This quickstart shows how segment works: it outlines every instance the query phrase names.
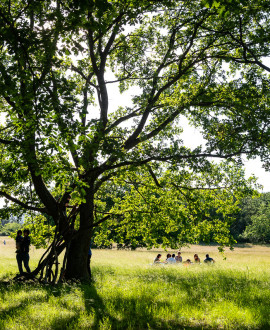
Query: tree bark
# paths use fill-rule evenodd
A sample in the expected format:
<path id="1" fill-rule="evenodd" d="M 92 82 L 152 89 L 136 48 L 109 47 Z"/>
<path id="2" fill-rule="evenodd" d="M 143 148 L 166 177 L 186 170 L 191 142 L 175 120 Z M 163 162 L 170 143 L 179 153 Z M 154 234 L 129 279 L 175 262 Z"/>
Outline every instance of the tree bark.
<path id="1" fill-rule="evenodd" d="M 80 205 L 80 226 L 79 230 L 75 233 L 67 247 L 67 263 L 66 267 L 65 276 L 64 276 L 66 280 L 72 280 L 72 279 L 84 281 L 90 281 L 90 276 L 87 265 L 88 255 L 92 234 L 93 223 L 94 201 L 94 193 L 93 184 L 90 184 L 90 188 L 86 189 L 86 202 Z"/>
<path id="2" fill-rule="evenodd" d="M 91 237 L 92 232 L 90 228 L 85 230 L 80 230 L 75 234 L 76 236 L 72 239 L 70 244 L 67 248 L 67 262 L 65 274 L 64 278 L 67 280 L 73 280 L 90 281 L 90 275 L 87 268 L 87 260 Z"/>

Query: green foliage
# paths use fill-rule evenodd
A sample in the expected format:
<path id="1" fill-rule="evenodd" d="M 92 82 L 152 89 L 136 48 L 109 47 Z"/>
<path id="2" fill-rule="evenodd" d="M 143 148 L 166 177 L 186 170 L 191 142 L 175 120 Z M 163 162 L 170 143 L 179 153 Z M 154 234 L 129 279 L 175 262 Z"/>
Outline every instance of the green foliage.
<path id="1" fill-rule="evenodd" d="M 269 209 L 263 208 L 260 211 L 259 215 L 253 216 L 251 219 L 252 222 L 246 228 L 242 236 L 245 240 L 246 239 L 251 242 L 256 243 L 270 243 L 270 214 Z"/>
<path id="2" fill-rule="evenodd" d="M 10 222 L 12 223 L 7 223 L 3 226 L 0 226 L 0 235 L 3 236 L 11 236 L 13 233 L 16 237 L 16 234 L 14 233 L 18 232 L 16 231 L 22 228 L 22 225 L 18 223 L 14 222 Z"/>
<path id="3" fill-rule="evenodd" d="M 175 173 L 169 171 L 161 172 L 157 179 L 159 187 L 149 172 L 131 173 L 126 177 L 119 177 L 110 187 L 111 191 L 110 195 L 114 205 L 110 212 L 114 215 L 112 219 L 103 224 L 101 228 L 96 230 L 94 242 L 98 246 L 107 246 L 115 242 L 122 246 L 133 248 L 137 246 L 157 247 L 161 246 L 177 248 L 188 243 L 208 242 L 215 242 L 223 246 L 231 246 L 236 241 L 230 234 L 230 227 L 239 211 L 238 202 L 248 194 L 252 195 L 254 192 L 250 184 L 245 181 L 243 171 L 225 163 L 219 165 L 209 164 L 208 171 L 202 174 L 196 174 L 186 170 Z M 133 184 L 129 190 L 127 183 Z M 121 189 L 122 194 L 118 196 Z"/>
<path id="4" fill-rule="evenodd" d="M 269 242 L 268 236 L 267 231 L 268 233 L 268 207 L 270 199 L 270 193 L 261 193 L 263 194 L 253 196 L 253 198 L 247 197 L 241 200 L 239 204 L 239 211 L 236 216 L 236 220 L 231 226 L 230 231 L 234 238 L 239 242 L 248 242 L 257 243 L 259 242 L 264 243 Z"/>
<path id="5" fill-rule="evenodd" d="M 261 199 L 258 201 L 258 205 L 256 210 L 253 215 L 250 216 L 250 220 L 246 227 L 244 233 L 243 231 L 242 237 L 253 243 L 270 243 L 270 211 L 269 196 L 270 194 L 267 194 L 267 198 Z"/>
<path id="6" fill-rule="evenodd" d="M 52 240 L 54 236 L 55 230 L 55 226 L 51 225 L 47 218 L 41 215 L 38 215 L 34 217 L 26 216 L 24 224 L 24 227 L 29 229 L 30 230 L 31 244 L 35 246 L 37 248 L 46 248 L 48 245 Z"/>
<path id="7" fill-rule="evenodd" d="M 237 242 L 241 242 L 245 241 L 242 236 L 242 235 L 246 228 L 248 224 L 250 224 L 252 215 L 256 214 L 256 213 L 258 209 L 258 198 L 251 198 L 247 197 L 242 199 L 239 204 L 239 212 L 237 213 L 235 222 L 231 225 L 230 230 L 230 231 L 233 236 L 237 241 Z"/>

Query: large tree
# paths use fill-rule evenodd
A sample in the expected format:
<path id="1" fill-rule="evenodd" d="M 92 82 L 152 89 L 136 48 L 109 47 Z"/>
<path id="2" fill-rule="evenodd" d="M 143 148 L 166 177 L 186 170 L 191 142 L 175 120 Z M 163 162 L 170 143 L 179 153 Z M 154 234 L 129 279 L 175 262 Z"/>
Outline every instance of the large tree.
<path id="1" fill-rule="evenodd" d="M 48 254 L 53 257 L 66 248 L 66 278 L 88 278 L 86 260 L 93 228 L 110 218 L 109 210 L 95 202 L 107 181 L 142 167 L 147 168 L 154 182 L 158 183 L 155 171 L 165 162 L 167 170 L 176 171 L 188 168 L 196 172 L 203 171 L 211 166 L 209 159 L 230 159 L 242 154 L 255 154 L 262 150 L 266 156 L 269 141 L 268 106 L 268 79 L 257 67 L 262 57 L 270 54 L 264 38 L 268 24 L 264 2 L 240 2 L 233 5 L 225 5 L 221 2 L 176 0 L 172 1 L 117 0 L 85 1 L 31 1 L 1 0 L 0 7 L 0 107 L 6 117 L 1 127 L 0 145 L 1 151 L 0 194 L 11 202 L 13 206 L 49 215 L 57 226 L 55 242 Z M 181 120 L 185 117 L 200 127 L 208 143 L 193 150 L 184 146 L 181 138 Z M 115 93 L 114 84 L 120 90 L 118 104 L 110 104 L 111 95 Z M 70 207 L 65 206 L 71 196 Z"/>

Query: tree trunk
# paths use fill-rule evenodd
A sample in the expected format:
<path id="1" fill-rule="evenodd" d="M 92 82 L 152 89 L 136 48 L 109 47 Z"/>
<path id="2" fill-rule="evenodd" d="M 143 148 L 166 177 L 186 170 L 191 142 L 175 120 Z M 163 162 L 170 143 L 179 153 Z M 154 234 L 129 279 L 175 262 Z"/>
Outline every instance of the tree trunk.
<path id="1" fill-rule="evenodd" d="M 92 234 L 93 222 L 94 200 L 94 192 L 93 185 L 91 185 L 91 188 L 86 189 L 86 202 L 80 205 L 80 229 L 75 233 L 73 238 L 71 239 L 71 243 L 67 247 L 67 262 L 65 274 L 65 279 L 70 280 L 72 279 L 84 281 L 90 281 L 90 276 L 87 265 L 88 255 Z"/>
<path id="2" fill-rule="evenodd" d="M 90 281 L 90 274 L 88 273 L 87 264 L 88 254 L 91 238 L 91 229 L 87 230 L 80 230 L 75 234 L 76 236 L 72 240 L 70 246 L 67 247 L 67 262 L 65 274 L 64 276 L 66 280 L 71 280 Z"/>

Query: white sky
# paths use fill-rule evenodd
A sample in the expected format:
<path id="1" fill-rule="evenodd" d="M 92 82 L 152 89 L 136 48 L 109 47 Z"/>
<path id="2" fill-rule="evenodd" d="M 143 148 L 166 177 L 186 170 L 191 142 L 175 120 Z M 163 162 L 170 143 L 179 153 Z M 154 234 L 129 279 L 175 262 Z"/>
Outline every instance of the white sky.
<path id="1" fill-rule="evenodd" d="M 253 175 L 258 178 L 258 183 L 262 185 L 263 187 L 262 192 L 270 192 L 270 172 L 264 171 L 266 170 L 262 167 L 263 163 L 259 160 L 261 159 L 257 158 L 253 160 L 247 160 L 246 158 L 242 158 L 244 159 L 246 178 L 251 177 L 249 176 Z M 196 147 L 196 146 L 201 144 L 203 140 L 203 139 L 200 133 L 196 128 L 188 126 L 188 124 L 186 124 L 183 134 L 181 136 L 183 135 L 183 139 L 185 143 L 186 146 L 192 147 Z"/>

